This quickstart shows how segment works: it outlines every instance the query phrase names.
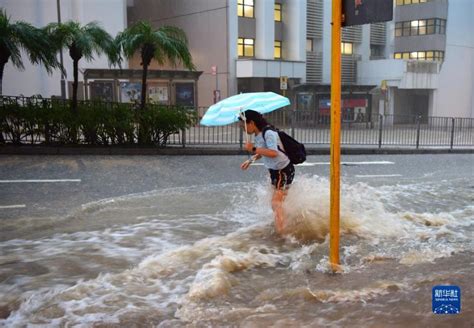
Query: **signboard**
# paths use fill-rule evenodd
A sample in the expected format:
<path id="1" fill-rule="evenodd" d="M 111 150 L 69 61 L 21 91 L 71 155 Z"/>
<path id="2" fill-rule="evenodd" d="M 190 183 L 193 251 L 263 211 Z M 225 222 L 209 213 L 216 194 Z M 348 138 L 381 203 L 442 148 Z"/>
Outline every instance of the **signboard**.
<path id="1" fill-rule="evenodd" d="M 169 102 L 169 91 L 168 86 L 164 84 L 154 83 L 149 83 L 147 84 L 148 90 L 148 97 L 152 102 L 162 104 L 168 104 Z"/>
<path id="2" fill-rule="evenodd" d="M 189 106 L 194 106 L 194 83 L 176 83 L 175 86 L 175 93 L 176 105 Z"/>
<path id="3" fill-rule="evenodd" d="M 137 82 L 121 82 L 120 85 L 120 98 L 121 102 L 136 102 L 140 101 L 141 97 L 141 87 L 142 87 L 141 83 Z"/>
<path id="4" fill-rule="evenodd" d="M 93 100 L 98 100 L 110 102 L 114 101 L 114 93 L 115 95 L 114 88 L 114 81 L 94 81 L 89 83 L 90 89 L 90 99 Z"/>
<path id="5" fill-rule="evenodd" d="M 287 90 L 288 86 L 288 77 L 286 76 L 281 76 L 280 79 L 280 89 L 283 90 Z"/>
<path id="6" fill-rule="evenodd" d="M 390 21 L 393 19 L 393 0 L 343 0 L 342 5 L 343 21 L 341 26 L 346 26 L 361 25 L 381 22 Z"/>

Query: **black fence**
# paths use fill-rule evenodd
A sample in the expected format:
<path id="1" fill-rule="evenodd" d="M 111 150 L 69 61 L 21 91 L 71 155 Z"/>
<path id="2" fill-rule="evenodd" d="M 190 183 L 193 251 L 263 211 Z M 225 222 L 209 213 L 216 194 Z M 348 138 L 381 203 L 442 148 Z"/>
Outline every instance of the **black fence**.
<path id="1" fill-rule="evenodd" d="M 341 145 L 375 146 L 379 148 L 392 146 L 422 148 L 434 147 L 447 148 L 459 148 L 474 147 L 474 119 L 468 118 L 434 117 L 389 115 L 358 116 L 351 113 L 341 115 Z M 330 143 L 330 117 L 326 115 L 318 115 L 315 111 L 289 110 L 282 109 L 265 115 L 268 122 L 283 130 L 306 145 L 326 145 Z M 184 140 L 187 145 L 229 145 L 236 144 L 242 147 L 244 139 L 244 133 L 238 124 L 218 127 L 208 127 L 197 125 L 182 131 L 180 135 L 170 139 L 171 144 L 181 144 Z"/>
<path id="2" fill-rule="evenodd" d="M 352 113 L 341 113 L 341 145 L 350 145 L 384 148 L 388 147 L 439 148 L 467 148 L 474 147 L 474 118 L 435 117 L 400 115 L 374 115 L 368 116 Z M 19 120 L 4 114 L 14 103 L 16 112 L 34 105 L 36 112 L 54 110 L 58 112 L 70 111 L 68 100 L 15 97 L 1 97 L 0 102 L 1 126 L 0 143 L 17 143 L 40 144 L 63 140 L 72 132 L 62 122 L 55 122 L 54 133 L 48 133 L 44 126 L 53 123 L 32 118 Z M 330 115 L 321 115 L 313 111 L 280 109 L 264 116 L 270 123 L 283 130 L 308 146 L 326 145 L 330 144 Z M 217 146 L 242 147 L 244 140 L 244 133 L 237 123 L 225 126 L 215 127 L 202 126 L 197 122 L 193 124 L 186 124 L 187 128 L 172 131 L 161 146 L 171 145 L 184 147 L 189 146 Z M 124 126 L 113 126 L 123 124 L 124 120 L 116 119 L 116 115 L 127 115 L 137 109 L 135 104 L 100 102 L 83 102 L 81 106 L 93 107 L 108 118 L 108 125 L 100 126 L 98 131 L 103 131 L 101 144 L 120 144 L 124 143 L 136 144 L 139 126 L 135 123 Z M 82 144 L 90 143 L 84 132 L 77 135 L 77 143 Z M 206 108 L 194 109 L 188 109 L 196 113 L 205 113 Z"/>

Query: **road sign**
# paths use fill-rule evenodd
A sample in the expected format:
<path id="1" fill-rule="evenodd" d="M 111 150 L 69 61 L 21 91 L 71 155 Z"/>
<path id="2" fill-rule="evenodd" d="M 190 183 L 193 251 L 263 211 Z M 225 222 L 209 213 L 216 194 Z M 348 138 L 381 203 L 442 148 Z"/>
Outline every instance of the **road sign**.
<path id="1" fill-rule="evenodd" d="M 286 76 L 281 76 L 280 79 L 280 89 L 283 90 L 287 90 L 288 88 L 288 77 Z"/>
<path id="2" fill-rule="evenodd" d="M 343 7 L 342 12 L 344 16 L 342 26 L 346 26 L 361 25 L 380 22 L 391 21 L 393 18 L 393 0 L 343 0 L 342 5 Z"/>
<path id="3" fill-rule="evenodd" d="M 217 67 L 218 66 L 215 65 L 211 66 L 211 73 L 212 75 L 216 75 L 217 73 Z"/>

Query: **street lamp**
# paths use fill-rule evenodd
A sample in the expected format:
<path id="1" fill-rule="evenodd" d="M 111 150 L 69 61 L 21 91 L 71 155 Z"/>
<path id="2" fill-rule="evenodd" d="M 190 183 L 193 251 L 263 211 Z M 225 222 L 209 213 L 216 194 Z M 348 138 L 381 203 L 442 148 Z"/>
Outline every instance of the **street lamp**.
<path id="1" fill-rule="evenodd" d="M 64 72 L 63 57 L 63 52 L 61 47 L 60 51 L 60 55 L 61 75 L 61 98 L 64 99 L 66 98 L 65 76 Z M 57 8 L 58 24 L 61 24 L 61 15 L 60 4 L 60 0 L 57 0 Z"/>

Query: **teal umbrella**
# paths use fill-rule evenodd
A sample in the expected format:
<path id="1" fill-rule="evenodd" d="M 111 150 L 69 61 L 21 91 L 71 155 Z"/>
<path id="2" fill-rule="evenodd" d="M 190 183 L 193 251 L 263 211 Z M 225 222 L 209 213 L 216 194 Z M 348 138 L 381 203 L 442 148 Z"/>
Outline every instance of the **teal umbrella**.
<path id="1" fill-rule="evenodd" d="M 230 124 L 238 121 L 239 115 L 246 110 L 251 109 L 260 113 L 263 114 L 271 112 L 282 107 L 290 105 L 288 98 L 272 92 L 257 92 L 253 93 L 244 93 L 232 96 L 221 101 L 209 107 L 209 108 L 199 123 L 202 125 L 209 126 L 218 126 Z"/>

